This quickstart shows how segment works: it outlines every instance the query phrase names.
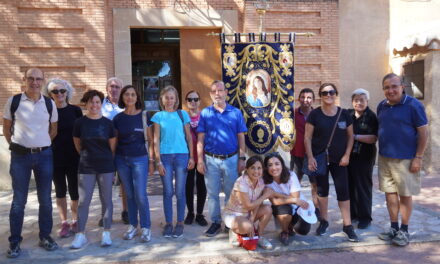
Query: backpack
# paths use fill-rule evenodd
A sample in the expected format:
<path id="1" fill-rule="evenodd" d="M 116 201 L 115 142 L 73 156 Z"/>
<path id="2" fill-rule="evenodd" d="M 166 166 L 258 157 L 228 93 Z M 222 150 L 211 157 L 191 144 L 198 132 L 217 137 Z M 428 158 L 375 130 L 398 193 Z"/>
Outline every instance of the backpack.
<path id="1" fill-rule="evenodd" d="M 12 119 L 11 134 L 13 134 L 13 130 L 15 118 L 15 113 L 19 106 L 21 99 L 22 93 L 21 93 L 13 96 L 10 108 L 10 111 Z M 49 125 L 52 116 L 53 106 L 50 98 L 43 95 L 42 95 L 45 101 L 46 107 L 49 114 Z"/>

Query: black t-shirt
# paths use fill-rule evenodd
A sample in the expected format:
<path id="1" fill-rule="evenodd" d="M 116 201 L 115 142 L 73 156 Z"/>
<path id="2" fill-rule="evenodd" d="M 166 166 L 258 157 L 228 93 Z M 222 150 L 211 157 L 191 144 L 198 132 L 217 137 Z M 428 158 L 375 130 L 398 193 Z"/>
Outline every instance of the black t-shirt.
<path id="1" fill-rule="evenodd" d="M 82 111 L 79 107 L 72 105 L 68 104 L 65 108 L 57 108 L 58 114 L 57 136 L 55 138 L 52 143 L 54 165 L 55 167 L 70 166 L 78 166 L 79 156 L 74 146 L 72 135 L 74 126 L 75 120 L 82 116 Z"/>
<path id="2" fill-rule="evenodd" d="M 353 119 L 353 126 L 354 134 L 365 135 L 378 135 L 378 121 L 375 113 L 367 107 L 363 114 L 358 118 L 356 118 L 354 109 L 350 109 L 349 112 Z M 376 144 L 371 144 L 363 143 L 355 141 L 352 153 L 351 152 L 351 157 L 355 158 L 368 159 L 375 159 L 376 153 Z"/>
<path id="3" fill-rule="evenodd" d="M 86 116 L 83 116 L 75 121 L 73 133 L 74 137 L 80 138 L 81 142 L 81 146 L 79 168 L 79 173 L 84 174 L 93 174 L 114 172 L 115 170 L 113 155 L 109 143 L 109 139 L 115 137 L 115 132 L 112 121 L 104 117 L 97 119 L 91 119 Z"/>
<path id="4" fill-rule="evenodd" d="M 313 124 L 314 128 L 312 139 L 312 150 L 314 156 L 325 151 L 338 115 L 338 113 L 333 116 L 328 116 L 323 113 L 321 107 L 312 110 L 307 119 L 307 123 Z M 330 162 L 338 163 L 344 154 L 347 146 L 347 128 L 352 125 L 353 119 L 347 110 L 338 107 L 338 112 L 342 111 L 329 149 L 329 156 Z"/>

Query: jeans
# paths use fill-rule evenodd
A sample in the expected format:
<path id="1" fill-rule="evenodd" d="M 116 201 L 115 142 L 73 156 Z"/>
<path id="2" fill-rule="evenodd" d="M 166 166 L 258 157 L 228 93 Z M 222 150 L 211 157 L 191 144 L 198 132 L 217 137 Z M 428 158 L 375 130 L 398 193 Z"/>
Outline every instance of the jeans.
<path id="1" fill-rule="evenodd" d="M 165 218 L 167 223 L 173 223 L 173 218 L 172 199 L 174 192 L 173 183 L 173 179 L 175 176 L 175 193 L 177 201 L 177 222 L 181 222 L 184 220 L 186 199 L 185 190 L 186 181 L 187 175 L 187 167 L 189 158 L 189 154 L 161 154 L 161 161 L 165 169 L 165 175 L 161 177 L 163 185 L 163 196 L 164 210 Z"/>
<path id="2" fill-rule="evenodd" d="M 222 220 L 221 217 L 221 212 L 219 196 L 221 190 L 222 176 L 223 178 L 223 190 L 225 194 L 225 205 L 229 199 L 231 193 L 235 182 L 238 177 L 238 154 L 224 160 L 205 155 L 205 163 L 206 167 L 205 180 L 208 196 L 208 208 L 209 216 L 212 222 L 220 224 Z"/>
<path id="3" fill-rule="evenodd" d="M 23 225 L 25 206 L 27 202 L 28 192 L 31 173 L 33 171 L 36 184 L 39 207 L 38 224 L 39 222 L 39 238 L 42 239 L 49 236 L 53 227 L 51 194 L 53 171 L 53 158 L 52 149 L 49 148 L 41 152 L 25 154 L 24 155 L 11 152 L 10 174 L 12 179 L 13 197 L 9 216 L 11 236 L 9 238 L 9 242 L 21 242 L 22 238 L 21 234 Z"/>
<path id="4" fill-rule="evenodd" d="M 116 155 L 115 160 L 116 165 L 119 177 L 125 190 L 127 199 L 129 223 L 135 227 L 138 225 L 138 215 L 139 213 L 140 227 L 143 228 L 150 228 L 151 226 L 149 203 L 146 190 L 148 178 L 148 168 L 149 160 L 147 155 L 131 157 L 132 156 L 124 156 Z"/>

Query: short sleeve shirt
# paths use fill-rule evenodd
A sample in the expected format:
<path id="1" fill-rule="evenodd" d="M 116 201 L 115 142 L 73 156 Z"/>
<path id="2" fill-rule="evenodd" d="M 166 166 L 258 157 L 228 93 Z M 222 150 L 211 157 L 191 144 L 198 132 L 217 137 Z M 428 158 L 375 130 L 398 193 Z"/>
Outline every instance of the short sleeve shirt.
<path id="1" fill-rule="evenodd" d="M 49 133 L 49 118 L 50 116 L 47 109 L 44 97 L 41 95 L 39 100 L 35 102 L 27 97 L 25 93 L 22 93 L 21 99 L 18 107 L 15 113 L 15 118 L 13 126 L 14 132 L 11 138 L 12 142 L 28 148 L 43 147 L 50 146 L 52 142 Z M 7 101 L 4 108 L 3 116 L 5 119 L 12 120 L 12 117 L 10 109 L 13 97 L 10 97 Z M 52 107 L 52 114 L 50 123 L 54 123 L 58 121 L 58 112 L 55 103 L 51 99 Z"/>
<path id="2" fill-rule="evenodd" d="M 104 117 L 97 119 L 91 119 L 86 116 L 83 116 L 75 121 L 73 133 L 73 137 L 80 138 L 81 142 L 79 173 L 84 174 L 93 174 L 114 172 L 115 170 L 113 155 L 110 147 L 109 140 L 110 139 L 115 137 L 115 132 L 112 121 Z"/>
<path id="3" fill-rule="evenodd" d="M 294 146 L 291 152 L 292 156 L 303 158 L 305 155 L 304 136 L 305 132 L 306 116 L 301 112 L 300 108 L 296 108 L 294 112 L 295 132 L 295 141 Z"/>
<path id="4" fill-rule="evenodd" d="M 204 150 L 210 153 L 221 155 L 227 155 L 235 152 L 239 149 L 237 134 L 247 132 L 247 128 L 242 114 L 240 110 L 226 103 L 226 107 L 222 113 L 213 107 L 215 106 L 210 106 L 202 110 L 198 128 L 196 132 L 205 134 L 204 145 Z"/>
<path id="5" fill-rule="evenodd" d="M 274 191 L 285 195 L 290 195 L 291 193 L 300 192 L 301 190 L 301 186 L 298 179 L 296 174 L 293 172 L 291 172 L 290 177 L 287 183 L 282 183 L 278 184 L 278 183 L 274 181 L 271 183 L 265 186 L 270 188 Z M 292 204 L 293 209 L 296 209 L 298 206 L 296 204 Z M 304 199 L 304 198 L 301 193 L 299 198 Z"/>
<path id="6" fill-rule="evenodd" d="M 134 157 L 139 156 L 147 155 L 147 150 L 145 144 L 145 134 L 143 128 L 142 111 L 135 115 L 128 115 L 123 112 L 116 115 L 113 120 L 113 123 L 116 130 L 117 131 L 118 143 L 116 150 L 117 155 Z M 147 125 L 151 125 L 151 123 L 147 121 Z"/>
<path id="7" fill-rule="evenodd" d="M 103 116 L 111 120 L 119 113 L 125 110 L 121 108 L 116 104 L 114 104 L 106 97 L 103 102 L 101 110 Z"/>
<path id="8" fill-rule="evenodd" d="M 379 139 L 379 152 L 381 156 L 398 159 L 410 159 L 414 158 L 416 154 L 418 133 L 417 135 L 417 128 L 427 125 L 428 121 L 423 104 L 413 97 L 404 94 L 399 104 L 393 105 L 388 104 L 386 100 L 382 101 L 378 106 L 377 110 L 377 114 L 379 125 L 378 135 Z"/>
<path id="9" fill-rule="evenodd" d="M 338 115 L 328 116 L 323 113 L 321 107 L 319 107 L 311 111 L 306 122 L 314 126 L 314 129 L 312 137 L 312 148 L 313 156 L 324 152 L 330 139 L 331 134 Z M 347 128 L 352 124 L 353 120 L 350 114 L 344 109 L 338 108 L 338 111 L 342 111 L 336 127 L 332 141 L 329 150 L 329 156 L 330 162 L 338 163 L 344 154 L 346 149 L 348 136 L 347 135 Z"/>
<path id="10" fill-rule="evenodd" d="M 264 182 L 262 178 L 259 179 L 254 189 L 253 185 L 248 175 L 244 174 L 245 175 L 239 177 L 234 184 L 233 189 L 227 204 L 225 207 L 225 212 L 230 213 L 248 213 L 247 209 L 244 208 L 238 196 L 238 192 L 244 193 L 248 195 L 250 202 L 257 200 L 261 195 L 265 187 Z"/>
<path id="11" fill-rule="evenodd" d="M 153 116 L 151 121 L 159 125 L 160 127 L 160 154 L 184 154 L 189 153 L 188 146 L 184 132 L 184 125 L 190 123 L 190 118 L 187 112 L 183 110 L 180 110 L 182 114 L 183 120 L 183 124 L 177 111 L 172 112 L 162 111 L 158 112 Z"/>
<path id="12" fill-rule="evenodd" d="M 76 119 L 82 117 L 82 110 L 77 106 L 72 105 L 68 104 L 66 107 L 57 109 L 59 115 L 59 119 L 57 129 L 57 134 L 53 141 L 52 145 L 53 153 L 54 165 L 55 167 L 62 166 L 78 166 L 79 156 L 74 146 L 72 134 L 74 125 Z"/>

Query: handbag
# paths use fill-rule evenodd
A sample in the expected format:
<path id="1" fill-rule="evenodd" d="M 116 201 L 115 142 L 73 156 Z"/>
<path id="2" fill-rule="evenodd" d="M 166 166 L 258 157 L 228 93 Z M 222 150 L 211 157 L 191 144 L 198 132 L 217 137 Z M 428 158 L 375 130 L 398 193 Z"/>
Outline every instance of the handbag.
<path id="1" fill-rule="evenodd" d="M 322 152 L 314 156 L 315 159 L 317 164 L 317 169 L 314 171 L 310 171 L 308 168 L 308 160 L 307 156 L 305 156 L 304 163 L 302 170 L 304 174 L 314 177 L 323 176 L 327 174 L 327 171 L 329 163 L 329 157 L 328 150 L 331 144 L 337 124 L 339 120 L 342 110 L 341 108 L 338 108 L 338 115 L 334 125 L 333 128 L 329 141 L 324 152 Z"/>

